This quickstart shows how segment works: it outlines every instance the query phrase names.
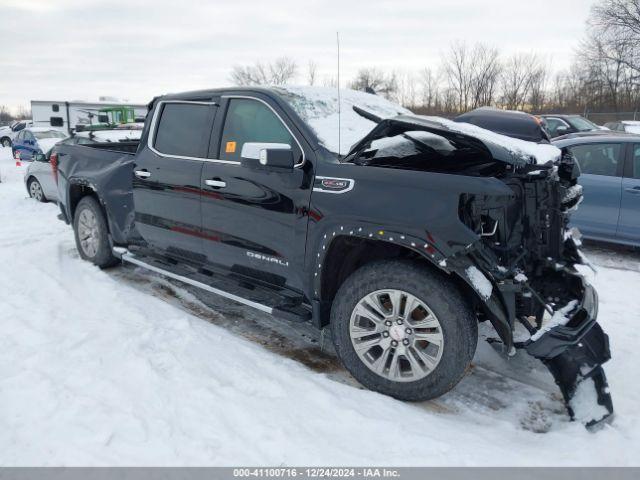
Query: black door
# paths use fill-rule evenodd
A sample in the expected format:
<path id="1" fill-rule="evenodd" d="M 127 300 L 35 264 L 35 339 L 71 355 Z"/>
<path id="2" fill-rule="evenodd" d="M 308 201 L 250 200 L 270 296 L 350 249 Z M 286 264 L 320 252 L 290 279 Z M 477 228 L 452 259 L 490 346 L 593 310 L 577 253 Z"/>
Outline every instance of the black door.
<path id="1" fill-rule="evenodd" d="M 223 99 L 222 108 L 226 109 L 225 118 L 219 118 L 214 129 L 215 140 L 210 151 L 211 160 L 204 164 L 201 181 L 204 252 L 209 263 L 277 285 L 285 285 L 299 291 L 301 287 L 301 271 L 304 260 L 304 250 L 306 235 L 306 213 L 310 198 L 311 162 L 305 161 L 311 150 L 304 151 L 302 140 L 298 140 L 292 132 L 293 127 L 286 123 L 284 114 L 278 111 L 277 106 L 268 104 L 266 99 L 239 97 Z M 241 154 L 244 144 L 257 142 L 292 146 L 297 167 L 280 172 L 249 168 L 241 164 Z"/>
<path id="2" fill-rule="evenodd" d="M 206 158 L 213 121 L 217 107 L 212 103 L 202 102 L 164 101 L 155 107 L 154 114 L 147 143 L 137 155 L 134 170 L 133 192 L 135 205 L 135 221 L 138 231 L 150 246 L 173 256 L 198 262 L 204 260 L 201 236 L 201 196 L 200 181 L 203 164 Z"/>

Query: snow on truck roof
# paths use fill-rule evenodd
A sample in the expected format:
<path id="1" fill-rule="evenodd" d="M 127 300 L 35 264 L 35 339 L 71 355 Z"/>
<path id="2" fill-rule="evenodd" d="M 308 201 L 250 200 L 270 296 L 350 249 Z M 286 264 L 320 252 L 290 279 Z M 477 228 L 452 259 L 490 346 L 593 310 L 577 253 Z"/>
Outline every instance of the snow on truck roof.
<path id="1" fill-rule="evenodd" d="M 532 157 L 538 164 L 557 160 L 562 153 L 558 148 L 549 144 L 539 144 L 509 137 L 466 123 L 455 122 L 441 117 L 413 115 L 411 111 L 382 97 L 364 92 L 347 89 L 340 89 L 341 124 L 340 145 L 338 149 L 338 89 L 326 87 L 291 86 L 282 86 L 272 88 L 282 96 L 314 131 L 324 147 L 333 152 L 345 154 L 359 141 L 369 133 L 376 125 L 373 121 L 364 118 L 352 109 L 356 106 L 381 118 L 390 118 L 400 116 L 412 116 L 420 123 L 425 120 L 437 127 L 472 137 L 482 141 L 497 158 L 506 161 L 529 161 Z"/>

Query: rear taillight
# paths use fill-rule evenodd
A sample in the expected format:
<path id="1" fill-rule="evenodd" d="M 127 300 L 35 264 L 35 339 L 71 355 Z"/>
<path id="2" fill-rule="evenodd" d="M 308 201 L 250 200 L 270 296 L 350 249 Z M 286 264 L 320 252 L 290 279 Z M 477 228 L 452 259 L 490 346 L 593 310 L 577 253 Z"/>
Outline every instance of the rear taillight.
<path id="1" fill-rule="evenodd" d="M 58 157 L 57 153 L 52 153 L 50 156 L 50 163 L 54 179 L 57 185 L 58 181 Z"/>

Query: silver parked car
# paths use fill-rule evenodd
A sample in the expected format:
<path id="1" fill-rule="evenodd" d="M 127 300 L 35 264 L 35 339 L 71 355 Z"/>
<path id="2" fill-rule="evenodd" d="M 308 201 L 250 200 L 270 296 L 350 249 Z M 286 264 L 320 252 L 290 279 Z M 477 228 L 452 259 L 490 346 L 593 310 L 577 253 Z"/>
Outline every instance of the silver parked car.
<path id="1" fill-rule="evenodd" d="M 57 186 L 53 174 L 53 170 L 50 161 L 49 155 L 41 154 L 36 154 L 33 160 L 29 164 L 26 170 L 24 178 L 27 190 L 30 196 L 36 200 L 42 202 L 52 201 L 57 203 Z"/>

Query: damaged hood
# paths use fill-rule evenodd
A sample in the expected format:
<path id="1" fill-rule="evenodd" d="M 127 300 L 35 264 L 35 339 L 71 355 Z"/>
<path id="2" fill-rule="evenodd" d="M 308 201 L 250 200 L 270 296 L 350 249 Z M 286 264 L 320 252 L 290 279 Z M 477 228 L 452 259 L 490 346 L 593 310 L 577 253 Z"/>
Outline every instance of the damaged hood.
<path id="1" fill-rule="evenodd" d="M 395 117 L 382 120 L 361 140 L 352 147 L 347 157 L 364 148 L 374 141 L 406 134 L 413 138 L 412 132 L 428 132 L 434 136 L 432 143 L 443 145 L 449 142 L 477 150 L 480 155 L 489 156 L 493 159 L 515 165 L 540 164 L 558 160 L 562 153 L 557 147 L 547 144 L 538 144 L 504 136 L 470 124 L 454 122 L 443 118 L 412 115 L 400 115 Z"/>

